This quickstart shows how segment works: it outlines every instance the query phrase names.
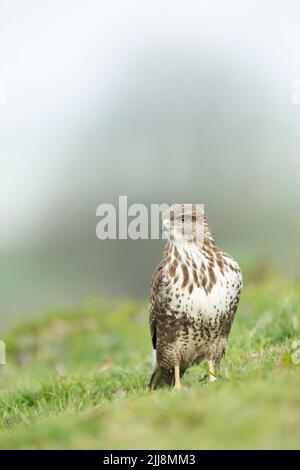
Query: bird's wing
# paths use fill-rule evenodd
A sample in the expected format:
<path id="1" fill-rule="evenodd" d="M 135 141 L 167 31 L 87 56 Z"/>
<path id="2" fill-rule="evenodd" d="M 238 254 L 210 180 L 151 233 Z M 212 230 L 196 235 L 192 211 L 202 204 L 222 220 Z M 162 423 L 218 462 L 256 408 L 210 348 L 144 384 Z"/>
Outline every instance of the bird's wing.
<path id="1" fill-rule="evenodd" d="M 234 320 L 237 309 L 239 302 L 243 283 L 242 276 L 241 272 L 237 263 L 235 263 L 235 266 L 237 270 L 238 268 L 237 274 L 237 278 L 239 282 L 239 286 L 235 292 L 231 301 L 229 310 L 224 321 L 222 331 L 224 338 L 228 338 L 231 328 L 232 324 Z"/>
<path id="2" fill-rule="evenodd" d="M 153 348 L 156 349 L 156 314 L 159 308 L 160 300 L 160 290 L 162 286 L 163 263 L 160 263 L 157 267 L 153 275 L 151 285 L 150 303 L 149 310 L 149 319 L 151 336 L 152 340 Z"/>

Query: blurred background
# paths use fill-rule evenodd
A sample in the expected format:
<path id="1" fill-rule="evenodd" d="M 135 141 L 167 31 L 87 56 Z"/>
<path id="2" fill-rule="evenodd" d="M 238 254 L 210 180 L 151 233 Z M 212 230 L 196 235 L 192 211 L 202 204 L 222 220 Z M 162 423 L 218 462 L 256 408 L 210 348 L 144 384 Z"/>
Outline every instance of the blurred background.
<path id="1" fill-rule="evenodd" d="M 296 1 L 178 1 L 174 0 L 156 1 L 46 0 L 42 1 L 0 0 L 0 82 L 5 85 L 6 98 L 0 105 L 0 331 L 28 316 L 41 314 L 54 307 L 80 304 L 90 297 L 111 296 L 147 298 L 153 270 L 161 256 L 163 241 L 99 241 L 96 237 L 96 207 L 103 202 L 116 204 L 120 195 L 127 195 L 129 203 L 204 203 L 219 245 L 241 261 L 241 265 L 274 263 L 290 277 L 299 276 L 300 203 L 299 198 L 300 168 L 300 105 L 291 104 L 292 82 L 300 78 L 300 4 Z"/>

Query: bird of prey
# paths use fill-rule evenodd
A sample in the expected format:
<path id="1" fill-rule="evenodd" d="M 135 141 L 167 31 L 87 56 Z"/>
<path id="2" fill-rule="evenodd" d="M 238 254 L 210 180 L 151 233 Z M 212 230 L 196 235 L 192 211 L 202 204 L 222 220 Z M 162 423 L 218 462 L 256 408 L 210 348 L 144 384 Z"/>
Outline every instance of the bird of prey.
<path id="1" fill-rule="evenodd" d="M 216 380 L 215 371 L 225 353 L 228 336 L 236 313 L 242 287 L 242 276 L 238 264 L 227 254 L 216 246 L 213 233 L 205 215 L 203 205 L 197 204 L 175 204 L 163 214 L 163 232 L 168 240 L 165 247 L 162 261 L 157 267 L 152 278 L 149 314 L 150 328 L 155 359 L 154 369 L 149 386 L 151 390 L 168 385 L 173 386 L 175 391 L 181 387 L 181 377 L 189 366 L 200 363 L 205 358 L 208 362 L 208 374 L 210 382 Z"/>

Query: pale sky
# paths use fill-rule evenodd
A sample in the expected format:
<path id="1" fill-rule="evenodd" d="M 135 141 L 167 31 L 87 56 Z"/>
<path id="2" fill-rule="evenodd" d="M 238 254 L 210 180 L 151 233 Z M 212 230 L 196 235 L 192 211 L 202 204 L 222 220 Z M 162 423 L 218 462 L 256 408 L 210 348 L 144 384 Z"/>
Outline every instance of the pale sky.
<path id="1" fill-rule="evenodd" d="M 26 233 L 43 210 L 43 200 L 48 197 L 43 191 L 49 175 L 60 165 L 68 149 L 73 120 L 89 116 L 94 109 L 103 111 L 103 116 L 117 99 L 122 79 L 127 73 L 128 65 L 150 48 L 169 47 L 179 51 L 188 51 L 195 56 L 206 50 L 220 56 L 239 55 L 264 71 L 278 87 L 278 94 L 289 96 L 289 89 L 292 81 L 300 78 L 300 4 L 296 1 L 252 1 L 226 0 L 222 1 L 128 0 L 112 1 L 88 0 L 43 0 L 0 0 L 0 81 L 5 82 L 7 93 L 7 103 L 0 106 L 0 206 L 2 224 L 0 240 L 6 243 L 20 233 Z M 32 200 L 36 204 L 33 211 Z"/>

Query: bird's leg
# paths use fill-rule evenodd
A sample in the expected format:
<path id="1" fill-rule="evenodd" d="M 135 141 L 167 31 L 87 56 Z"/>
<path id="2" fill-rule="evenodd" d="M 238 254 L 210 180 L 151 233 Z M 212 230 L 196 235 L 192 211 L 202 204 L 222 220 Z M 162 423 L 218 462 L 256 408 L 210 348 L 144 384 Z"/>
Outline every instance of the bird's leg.
<path id="1" fill-rule="evenodd" d="M 215 382 L 217 380 L 214 369 L 213 361 L 210 359 L 208 359 L 208 365 L 209 377 L 209 381 L 211 382 Z"/>
<path id="2" fill-rule="evenodd" d="M 174 367 L 175 377 L 175 384 L 173 388 L 173 392 L 174 391 L 180 390 L 182 386 L 181 387 L 180 376 L 180 369 L 179 365 L 177 365 Z"/>

